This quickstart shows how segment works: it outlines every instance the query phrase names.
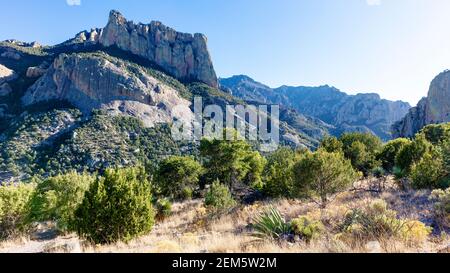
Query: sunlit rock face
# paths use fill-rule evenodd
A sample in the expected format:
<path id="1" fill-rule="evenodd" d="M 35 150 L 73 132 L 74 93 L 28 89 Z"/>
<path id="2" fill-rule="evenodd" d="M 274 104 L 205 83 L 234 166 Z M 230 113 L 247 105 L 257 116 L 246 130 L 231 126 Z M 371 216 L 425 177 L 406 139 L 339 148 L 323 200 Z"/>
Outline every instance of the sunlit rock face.
<path id="1" fill-rule="evenodd" d="M 182 98 L 177 91 L 149 75 L 143 69 L 131 65 L 123 61 L 101 53 L 92 54 L 61 54 L 44 75 L 32 86 L 28 90 L 22 100 L 23 105 L 30 105 L 45 101 L 68 101 L 86 114 L 90 114 L 95 109 L 103 109 L 112 113 L 123 114 L 136 117 L 143 121 L 147 126 L 151 127 L 158 123 L 169 123 L 174 118 L 189 120 L 193 116 L 189 108 L 190 102 Z M 179 109 L 184 105 L 187 112 L 183 113 L 172 113 L 172 109 Z"/>
<path id="2" fill-rule="evenodd" d="M 450 122 L 450 71 L 444 71 L 435 78 L 431 83 L 430 88 L 428 93 L 428 97 L 422 99 L 417 106 L 411 109 L 404 119 L 393 125 L 393 133 L 395 137 L 412 137 L 424 127 L 430 124 L 434 124 Z"/>
<path id="3" fill-rule="evenodd" d="M 108 47 L 115 46 L 123 50 L 147 59 L 153 62 L 170 74 L 180 80 L 191 81 L 199 81 L 214 87 L 218 87 L 218 81 L 207 46 L 207 38 L 201 34 L 190 34 L 178 32 L 166 26 L 159 22 L 154 21 L 149 24 L 136 24 L 131 21 L 127 21 L 118 11 L 111 11 L 107 26 L 98 33 L 99 31 L 92 32 L 86 36 L 86 40 L 93 42 L 97 41 L 103 46 Z"/>

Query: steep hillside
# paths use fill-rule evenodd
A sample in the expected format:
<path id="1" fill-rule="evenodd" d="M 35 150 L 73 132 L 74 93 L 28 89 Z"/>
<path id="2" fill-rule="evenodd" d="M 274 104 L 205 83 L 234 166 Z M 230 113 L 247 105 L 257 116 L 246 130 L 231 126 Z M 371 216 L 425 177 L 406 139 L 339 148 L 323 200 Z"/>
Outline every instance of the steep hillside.
<path id="1" fill-rule="evenodd" d="M 101 52 L 96 53 L 82 53 L 69 55 L 63 54 L 59 55 L 48 70 L 34 85 L 30 87 L 22 98 L 22 102 L 26 106 L 52 100 L 67 101 L 88 115 L 95 109 L 106 109 L 111 112 L 129 115 L 139 118 L 149 127 L 153 127 L 157 123 L 170 123 L 172 118 L 184 119 L 188 122 L 193 119 L 192 112 L 187 111 L 176 113 L 171 111 L 177 106 L 183 106 L 189 110 L 190 102 L 180 96 L 178 92 L 149 74 L 145 68 L 110 56 Z"/>

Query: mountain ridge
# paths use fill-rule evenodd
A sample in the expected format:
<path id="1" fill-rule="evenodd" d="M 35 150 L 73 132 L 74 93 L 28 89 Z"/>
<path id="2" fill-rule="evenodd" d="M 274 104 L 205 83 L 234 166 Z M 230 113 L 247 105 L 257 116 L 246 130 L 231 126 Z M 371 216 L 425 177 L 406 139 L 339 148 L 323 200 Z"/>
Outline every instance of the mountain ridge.
<path id="1" fill-rule="evenodd" d="M 331 133 L 338 135 L 346 131 L 354 131 L 369 132 L 379 136 L 385 140 L 391 139 L 390 127 L 395 122 L 404 117 L 411 106 L 407 102 L 397 101 L 391 101 L 381 98 L 377 93 L 361 93 L 354 95 L 349 95 L 332 86 L 326 85 L 315 87 L 300 86 L 296 87 L 288 86 L 283 86 L 276 88 L 272 88 L 258 82 L 245 75 L 239 75 L 233 77 L 220 79 L 221 86 L 233 94 L 239 97 L 269 103 L 280 104 L 286 107 L 293 108 L 302 114 L 317 118 L 337 128 Z"/>
<path id="2" fill-rule="evenodd" d="M 158 21 L 153 21 L 149 24 L 136 23 L 127 20 L 118 10 L 111 10 L 107 25 L 103 28 L 97 28 L 90 31 L 83 31 L 76 35 L 76 37 L 68 42 L 74 42 L 83 43 L 87 45 L 93 45 L 97 44 L 107 47 L 115 46 L 123 50 L 147 59 L 155 63 L 163 68 L 167 72 L 176 78 L 185 81 L 200 81 L 212 87 L 218 87 L 218 81 L 208 49 L 206 36 L 199 33 L 192 34 L 179 32 L 165 25 Z"/>

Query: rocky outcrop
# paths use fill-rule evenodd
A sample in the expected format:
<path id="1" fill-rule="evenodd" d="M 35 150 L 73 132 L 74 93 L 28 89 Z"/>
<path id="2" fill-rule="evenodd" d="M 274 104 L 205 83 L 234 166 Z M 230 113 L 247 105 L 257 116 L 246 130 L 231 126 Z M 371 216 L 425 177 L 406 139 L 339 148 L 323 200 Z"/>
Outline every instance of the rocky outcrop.
<path id="1" fill-rule="evenodd" d="M 0 84 L 10 80 L 14 78 L 16 75 L 14 71 L 10 69 L 5 66 L 0 64 Z"/>
<path id="2" fill-rule="evenodd" d="M 27 69 L 26 76 L 29 78 L 37 78 L 43 76 L 47 70 L 48 66 L 47 62 L 36 67 L 30 67 Z"/>
<path id="3" fill-rule="evenodd" d="M 129 52 L 149 60 L 177 79 L 185 81 L 199 81 L 214 87 L 218 87 L 218 81 L 207 46 L 207 38 L 201 34 L 190 34 L 178 32 L 166 26 L 159 22 L 154 21 L 149 24 L 136 24 L 131 21 L 127 21 L 118 11 L 111 11 L 107 26 L 103 29 L 95 29 L 90 32 L 83 32 L 77 35 L 76 39 L 90 43 L 98 43 L 105 47 L 115 46 L 122 50 Z"/>
<path id="4" fill-rule="evenodd" d="M 147 74 L 143 68 L 112 57 L 103 53 L 87 53 L 83 54 L 60 55 L 44 75 L 32 86 L 28 90 L 22 99 L 23 105 L 29 105 L 49 100 L 67 101 L 86 114 L 90 114 L 93 109 L 104 109 L 113 114 L 123 114 L 139 118 L 146 126 L 151 127 L 158 123 L 167 123 L 172 122 L 174 118 L 188 121 L 192 119 L 192 113 L 189 109 L 190 102 L 180 97 L 177 91 L 161 82 L 155 78 Z M 176 106 L 185 106 L 186 112 L 175 112 Z"/>
<path id="5" fill-rule="evenodd" d="M 104 29 L 94 28 L 96 29 L 91 29 L 91 31 L 83 31 L 77 34 L 74 39 L 70 40 L 71 43 L 83 43 L 88 45 L 91 44 L 97 44 L 99 41 L 99 37 L 103 30 Z"/>
<path id="6" fill-rule="evenodd" d="M 17 76 L 17 74 L 12 70 L 0 64 L 0 97 L 5 96 L 6 96 L 12 92 L 12 88 L 10 86 L 7 82 L 12 80 L 16 78 Z"/>
<path id="7" fill-rule="evenodd" d="M 430 124 L 434 124 L 450 122 L 450 71 L 444 71 L 435 78 L 431 83 L 428 95 L 428 97 L 422 99 L 416 107 L 412 108 L 406 116 L 400 121 L 393 125 L 393 133 L 395 137 L 412 137 L 424 127 Z"/>
<path id="8" fill-rule="evenodd" d="M 220 79 L 221 86 L 227 89 L 234 95 L 249 100 L 254 100 L 266 103 L 280 104 L 280 105 L 297 110 L 301 114 L 316 118 L 335 127 L 331 132 L 336 135 L 340 135 L 344 132 L 352 131 L 373 133 L 385 140 L 391 139 L 391 125 L 403 118 L 410 108 L 409 104 L 404 102 L 384 100 L 377 94 L 366 94 L 348 95 L 333 87 L 328 86 L 312 87 L 297 87 L 283 86 L 279 88 L 273 89 L 257 82 L 246 76 L 236 76 L 228 79 Z"/>
<path id="9" fill-rule="evenodd" d="M 392 130 L 394 138 L 404 137 L 411 138 L 425 126 L 426 126 L 426 121 L 425 123 L 426 118 L 427 98 L 423 98 L 423 99 L 419 101 L 418 106 L 411 108 L 407 115 L 400 121 L 399 121 L 392 126 Z"/>

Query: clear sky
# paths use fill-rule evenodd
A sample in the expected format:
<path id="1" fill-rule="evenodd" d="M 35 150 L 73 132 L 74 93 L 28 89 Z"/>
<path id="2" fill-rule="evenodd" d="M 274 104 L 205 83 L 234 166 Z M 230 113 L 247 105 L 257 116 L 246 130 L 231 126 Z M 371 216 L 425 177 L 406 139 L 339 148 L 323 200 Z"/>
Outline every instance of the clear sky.
<path id="1" fill-rule="evenodd" d="M 105 26 L 110 9 L 119 9 L 128 19 L 146 23 L 152 20 L 158 20 L 180 31 L 205 33 L 209 38 L 209 46 L 217 73 L 221 78 L 237 74 L 246 74 L 259 81 L 274 87 L 282 85 L 303 85 L 314 86 L 326 84 L 332 85 L 348 93 L 369 92 L 379 93 L 383 98 L 404 100 L 414 104 L 427 93 L 430 82 L 438 73 L 450 67 L 450 0 L 444 0 L 147 0 L 3 0 L 0 21 L 0 40 L 13 38 L 26 41 L 38 41 L 45 44 L 55 44 L 72 37 L 81 30 Z"/>

